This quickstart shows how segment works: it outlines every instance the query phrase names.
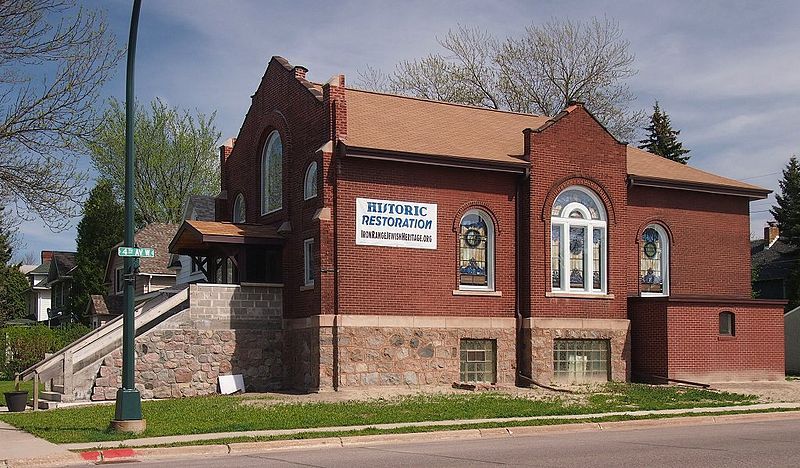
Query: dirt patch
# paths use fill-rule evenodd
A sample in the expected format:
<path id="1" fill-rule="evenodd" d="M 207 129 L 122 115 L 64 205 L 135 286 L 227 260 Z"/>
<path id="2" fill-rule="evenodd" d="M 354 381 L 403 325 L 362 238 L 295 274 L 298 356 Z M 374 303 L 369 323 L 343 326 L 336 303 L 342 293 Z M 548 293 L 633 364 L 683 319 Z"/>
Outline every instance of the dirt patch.
<path id="1" fill-rule="evenodd" d="M 760 402 L 766 403 L 783 402 L 800 402 L 800 380 L 792 380 L 790 381 L 766 382 L 726 383 L 713 384 L 712 388 L 718 390 L 735 393 L 756 395 Z"/>
<path id="2" fill-rule="evenodd" d="M 494 393 L 535 400 L 546 400 L 559 399 L 568 404 L 585 404 L 591 391 L 591 387 L 583 386 L 578 386 L 566 388 L 566 392 L 555 391 L 539 388 L 498 387 L 487 390 L 473 391 L 453 388 L 449 386 L 386 386 L 361 389 L 346 389 L 335 392 L 334 391 L 302 394 L 273 392 L 267 393 L 249 393 L 240 396 L 244 404 L 262 406 L 290 403 L 334 402 L 390 400 L 402 397 L 425 395 L 465 395 L 481 393 Z"/>

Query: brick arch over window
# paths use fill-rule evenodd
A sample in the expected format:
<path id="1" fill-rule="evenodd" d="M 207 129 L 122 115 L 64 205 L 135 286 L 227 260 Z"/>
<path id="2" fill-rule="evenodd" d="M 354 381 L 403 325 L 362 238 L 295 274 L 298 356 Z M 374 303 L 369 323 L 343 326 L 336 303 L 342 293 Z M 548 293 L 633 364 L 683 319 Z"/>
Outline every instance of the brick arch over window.
<path id="1" fill-rule="evenodd" d="M 477 201 L 471 201 L 461 205 L 457 211 L 453 219 L 452 228 L 452 232 L 459 232 L 461 221 L 464 215 L 470 210 L 475 209 L 484 211 L 490 217 L 494 227 L 495 235 L 499 236 L 501 233 L 501 226 L 492 208 L 487 204 Z"/>
<path id="2" fill-rule="evenodd" d="M 608 224 L 612 225 L 616 224 L 616 216 L 614 206 L 608 191 L 603 184 L 591 177 L 585 176 L 569 176 L 558 181 L 551 187 L 543 204 L 540 215 L 542 220 L 549 220 L 551 216 L 551 210 L 557 196 L 566 189 L 571 186 L 582 186 L 592 190 L 600 199 L 603 204 L 606 211 Z"/>
<path id="3" fill-rule="evenodd" d="M 659 225 L 665 231 L 668 236 L 669 244 L 671 246 L 675 244 L 674 236 L 668 223 L 661 218 L 655 216 L 653 217 L 646 218 L 644 222 L 639 225 L 635 234 L 635 241 L 637 244 L 641 241 L 641 237 L 645 229 L 650 225 Z"/>
<path id="4" fill-rule="evenodd" d="M 262 197 L 263 195 L 263 161 L 265 146 L 273 132 L 277 132 L 282 148 L 281 174 L 282 206 L 278 212 L 284 212 L 288 217 L 290 204 L 287 196 L 287 188 L 291 182 L 288 176 L 291 172 L 289 164 L 291 160 L 290 155 L 292 151 L 292 133 L 285 117 L 279 110 L 274 110 L 262 119 L 260 127 L 258 142 L 253 151 L 257 156 L 258 171 L 254 171 L 256 175 L 256 187 L 258 187 L 258 212 L 259 216 L 267 216 L 276 212 L 274 211 L 264 214 Z"/>

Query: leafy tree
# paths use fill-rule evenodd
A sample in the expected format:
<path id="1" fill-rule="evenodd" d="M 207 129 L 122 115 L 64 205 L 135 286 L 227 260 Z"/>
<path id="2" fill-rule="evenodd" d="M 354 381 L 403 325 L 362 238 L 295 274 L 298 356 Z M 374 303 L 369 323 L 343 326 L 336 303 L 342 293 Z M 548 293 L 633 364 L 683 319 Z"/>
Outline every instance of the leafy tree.
<path id="1" fill-rule="evenodd" d="M 98 121 L 94 106 L 103 85 L 110 77 L 121 55 L 101 13 L 76 6 L 74 0 L 15 0 L 0 2 L 0 201 L 14 205 L 17 215 L 27 217 L 32 213 L 38 214 L 51 229 L 58 230 L 66 227 L 79 208 L 80 199 L 84 196 L 85 173 L 75 164 L 84 142 L 93 133 Z"/>
<path id="2" fill-rule="evenodd" d="M 637 73 L 632 66 L 634 58 L 618 24 L 610 20 L 594 18 L 587 22 L 552 21 L 539 25 L 530 25 L 521 36 L 498 39 L 480 28 L 461 26 L 448 32 L 439 42 L 446 53 L 433 53 L 424 58 L 399 62 L 394 72 L 388 74 L 368 66 L 360 72 L 359 87 L 425 98 L 520 112 L 556 115 L 571 101 L 581 101 L 617 138 L 629 140 L 641 125 L 644 114 L 628 110 L 634 98 L 624 81 Z"/>
<path id="3" fill-rule="evenodd" d="M 800 246 L 800 165 L 796 157 L 792 156 L 783 172 L 783 177 L 779 184 L 781 190 L 781 194 L 776 194 L 776 203 L 770 211 L 778 225 L 780 232 L 782 238 L 795 245 Z"/>
<path id="4" fill-rule="evenodd" d="M 136 119 L 134 133 L 136 157 L 136 178 L 135 182 L 136 216 L 138 222 L 145 224 L 156 222 L 175 223 L 181 221 L 183 205 L 188 196 L 197 194 L 212 195 L 219 185 L 219 163 L 215 145 L 221 136 L 214 124 L 215 112 L 208 117 L 198 112 L 194 115 L 174 107 L 170 107 L 159 99 L 154 99 L 147 110 L 137 104 L 135 108 Z M 110 182 L 118 199 L 122 199 L 124 190 L 125 140 L 125 111 L 123 103 L 112 99 L 103 117 L 103 122 L 95 138 L 89 147 L 93 165 L 103 179 Z"/>
<path id="5" fill-rule="evenodd" d="M 654 110 L 649 124 L 645 129 L 648 133 L 647 137 L 640 141 L 639 149 L 644 149 L 652 153 L 674 161 L 686 164 L 691 156 L 683 156 L 691 151 L 683 148 L 682 144 L 677 138 L 681 131 L 672 129 L 669 116 L 661 110 L 657 100 L 654 105 Z"/>
<path id="6" fill-rule="evenodd" d="M 100 181 L 92 191 L 84 206 L 83 218 L 78 225 L 77 234 L 76 270 L 73 275 L 73 283 L 70 295 L 70 310 L 80 318 L 88 306 L 90 294 L 106 294 L 106 289 L 104 285 L 104 274 L 109 253 L 112 247 L 123 239 L 124 223 L 124 208 L 115 198 L 111 183 L 107 181 Z"/>
<path id="7" fill-rule="evenodd" d="M 19 271 L 20 264 L 10 263 L 13 256 L 12 244 L 13 230 L 5 220 L 4 207 L 0 206 L 0 326 L 9 319 L 23 318 L 27 315 L 26 292 L 29 288 L 29 284 L 25 275 Z"/>

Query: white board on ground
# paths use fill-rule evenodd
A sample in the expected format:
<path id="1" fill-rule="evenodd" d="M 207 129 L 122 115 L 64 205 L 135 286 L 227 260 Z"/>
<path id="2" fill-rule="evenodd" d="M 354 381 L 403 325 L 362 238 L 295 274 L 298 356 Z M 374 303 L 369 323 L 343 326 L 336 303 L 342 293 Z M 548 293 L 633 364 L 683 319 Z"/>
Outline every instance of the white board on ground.
<path id="1" fill-rule="evenodd" d="M 221 394 L 232 394 L 241 391 L 243 394 L 245 390 L 244 384 L 243 377 L 240 373 L 235 375 L 220 375 L 218 378 L 219 385 Z"/>

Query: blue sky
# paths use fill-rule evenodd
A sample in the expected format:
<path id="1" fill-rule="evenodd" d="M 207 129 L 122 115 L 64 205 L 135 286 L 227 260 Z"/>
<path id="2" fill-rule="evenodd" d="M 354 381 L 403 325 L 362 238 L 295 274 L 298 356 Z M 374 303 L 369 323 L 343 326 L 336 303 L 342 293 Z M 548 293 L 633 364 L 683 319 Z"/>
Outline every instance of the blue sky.
<path id="1" fill-rule="evenodd" d="M 436 36 L 459 24 L 480 26 L 500 36 L 519 34 L 527 25 L 555 18 L 581 20 L 603 15 L 618 21 L 636 56 L 637 75 L 628 82 L 638 98 L 636 106 L 649 111 L 657 98 L 691 151 L 691 166 L 777 190 L 781 171 L 790 156 L 800 153 L 800 53 L 800 2 L 784 1 L 569 1 L 343 1 L 143 0 L 136 65 L 136 95 L 142 102 L 157 97 L 173 105 L 217 113 L 216 122 L 224 140 L 236 134 L 271 55 L 283 55 L 293 64 L 307 66 L 311 81 L 323 81 L 340 72 L 355 84 L 358 70 L 367 64 L 390 71 L 399 60 L 419 57 L 437 50 Z M 46 249 L 74 250 L 75 228 L 52 234 L 38 220 L 21 225 L 22 252 Z M 132 0 L 84 1 L 87 6 L 106 9 L 112 29 L 122 45 L 127 39 Z M 751 233 L 759 236 L 775 196 L 751 204 Z M 124 58 L 114 79 L 105 88 L 106 95 L 124 99 Z"/>

